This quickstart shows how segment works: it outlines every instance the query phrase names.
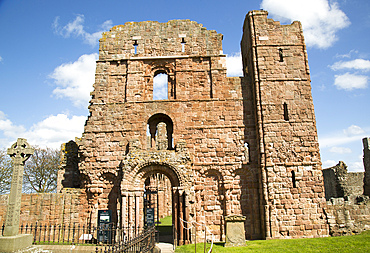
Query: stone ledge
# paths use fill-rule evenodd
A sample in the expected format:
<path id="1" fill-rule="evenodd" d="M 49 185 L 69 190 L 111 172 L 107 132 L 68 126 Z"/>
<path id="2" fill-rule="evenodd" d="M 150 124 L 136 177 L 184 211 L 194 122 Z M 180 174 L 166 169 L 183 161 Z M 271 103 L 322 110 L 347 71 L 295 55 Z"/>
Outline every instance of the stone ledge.
<path id="1" fill-rule="evenodd" d="M 13 252 L 18 250 L 27 248 L 31 246 L 32 246 L 33 239 L 33 235 L 29 234 L 19 234 L 21 235 L 11 236 L 0 236 L 0 246 L 1 252 Z"/>

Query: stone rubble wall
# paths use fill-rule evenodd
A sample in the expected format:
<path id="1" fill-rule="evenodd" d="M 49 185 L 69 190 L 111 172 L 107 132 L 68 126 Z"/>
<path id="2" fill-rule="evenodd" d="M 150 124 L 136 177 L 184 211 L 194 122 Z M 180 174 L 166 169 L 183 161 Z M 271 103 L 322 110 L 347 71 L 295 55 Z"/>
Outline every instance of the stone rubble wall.
<path id="1" fill-rule="evenodd" d="M 23 194 L 22 197 L 21 202 L 20 225 L 35 225 L 36 221 L 40 225 L 48 224 L 55 225 L 66 225 L 74 223 L 82 225 L 87 225 L 89 221 L 85 191 L 81 189 L 64 189 L 62 193 L 41 193 Z M 8 195 L 0 195 L 0 225 L 5 223 L 5 219 L 8 202 Z"/>
<path id="2" fill-rule="evenodd" d="M 325 194 L 326 200 L 333 198 L 362 195 L 364 191 L 364 180 L 365 172 L 352 172 L 348 173 L 346 164 L 344 162 L 340 161 L 337 165 L 323 170 L 324 178 Z"/>
<path id="3" fill-rule="evenodd" d="M 78 167 L 78 163 L 79 159 L 78 154 L 78 138 L 74 141 L 70 141 L 61 145 L 61 165 L 58 171 L 57 184 L 57 193 L 61 193 L 64 188 L 80 188 L 81 184 L 81 180 L 80 173 Z"/>
<path id="4" fill-rule="evenodd" d="M 341 161 L 335 166 L 323 170 L 324 175 L 325 195 L 327 200 L 325 210 L 329 227 L 330 235 L 335 236 L 357 234 L 370 229 L 370 200 L 367 191 L 368 181 L 370 169 L 369 157 L 368 138 L 363 138 L 364 152 L 364 162 L 365 172 L 352 172 L 348 173 L 346 164 Z"/>
<path id="5" fill-rule="evenodd" d="M 114 26 L 109 32 L 105 32 L 100 40 L 99 59 L 104 60 L 128 58 L 135 54 L 135 49 L 134 45 L 136 40 L 137 46 L 137 50 L 136 55 L 140 57 L 191 55 L 218 55 L 222 49 L 222 35 L 213 30 L 208 30 L 201 24 L 194 21 L 186 20 L 171 20 L 166 23 L 160 23 L 155 21 L 133 22 L 128 22 L 123 25 Z M 185 41 L 185 49 L 182 53 L 182 42 Z"/>
<path id="6" fill-rule="evenodd" d="M 367 196 L 370 196 L 370 137 L 365 137 L 367 138 L 363 138 L 363 161 L 365 170 L 364 183 L 364 192 L 363 194 Z"/>
<path id="7" fill-rule="evenodd" d="M 331 236 L 349 235 L 361 233 L 362 231 L 370 229 L 370 201 L 369 197 L 361 195 L 363 196 L 351 196 L 347 198 L 333 198 L 328 201 L 325 210 L 326 215 L 329 226 L 329 231 Z"/>

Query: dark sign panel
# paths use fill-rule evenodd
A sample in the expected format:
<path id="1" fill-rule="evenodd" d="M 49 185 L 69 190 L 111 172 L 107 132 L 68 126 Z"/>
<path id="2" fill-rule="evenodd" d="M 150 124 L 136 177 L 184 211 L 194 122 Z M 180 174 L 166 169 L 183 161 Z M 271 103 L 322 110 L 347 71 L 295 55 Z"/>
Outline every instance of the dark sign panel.
<path id="1" fill-rule="evenodd" d="M 111 243 L 112 227 L 112 211 L 110 210 L 98 210 L 98 241 L 104 243 Z"/>
<path id="2" fill-rule="evenodd" d="M 149 226 L 153 226 L 154 224 L 154 208 L 147 208 L 146 211 L 147 211 L 146 216 L 147 214 L 147 225 Z"/>

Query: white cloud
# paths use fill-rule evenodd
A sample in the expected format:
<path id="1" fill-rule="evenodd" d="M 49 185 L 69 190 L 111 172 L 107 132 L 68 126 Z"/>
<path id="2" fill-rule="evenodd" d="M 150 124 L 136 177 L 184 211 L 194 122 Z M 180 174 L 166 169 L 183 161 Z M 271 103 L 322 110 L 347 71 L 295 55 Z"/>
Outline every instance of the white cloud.
<path id="1" fill-rule="evenodd" d="M 370 133 L 369 129 L 364 129 L 360 127 L 355 125 L 352 125 L 346 129 L 343 129 L 343 130 L 333 134 L 329 136 L 319 137 L 319 140 L 320 148 L 324 148 L 335 147 L 343 145 L 348 143 L 355 142 L 362 143 L 362 138 L 365 136 L 370 135 Z"/>
<path id="2" fill-rule="evenodd" d="M 347 72 L 347 73 L 340 75 L 335 75 L 335 79 L 334 84 L 338 89 L 341 89 L 350 91 L 354 89 L 363 89 L 367 88 L 368 78 L 368 77 L 364 75 L 352 74 Z"/>
<path id="3" fill-rule="evenodd" d="M 351 126 L 344 130 L 343 131 L 347 136 L 351 136 L 360 135 L 365 133 L 365 129 L 364 131 L 361 127 L 355 125 L 351 125 Z"/>
<path id="4" fill-rule="evenodd" d="M 167 99 L 168 97 L 168 76 L 165 74 L 159 74 L 155 76 L 153 80 L 153 99 L 156 100 Z"/>
<path id="5" fill-rule="evenodd" d="M 344 154 L 348 153 L 352 153 L 352 150 L 350 148 L 340 147 L 331 147 L 329 151 L 333 153 Z"/>
<path id="6" fill-rule="evenodd" d="M 338 162 L 333 160 L 327 160 L 322 162 L 322 167 L 323 169 L 335 166 Z"/>
<path id="7" fill-rule="evenodd" d="M 30 130 L 25 133 L 26 138 L 27 138 L 30 144 L 39 146 L 44 147 L 60 148 L 61 144 L 75 139 L 75 137 L 81 137 L 84 129 L 84 125 L 86 120 L 86 116 L 73 116 L 70 118 L 64 114 L 58 114 L 57 116 L 52 115 L 42 121 L 37 123 L 32 126 Z"/>
<path id="8" fill-rule="evenodd" d="M 346 54 L 336 54 L 336 56 L 334 57 L 339 58 L 351 58 L 351 56 L 354 52 L 354 54 L 358 54 L 358 51 L 353 49 L 351 50 L 350 51 L 350 52 Z"/>
<path id="9" fill-rule="evenodd" d="M 95 76 L 96 60 L 98 59 L 98 55 L 96 53 L 88 55 L 82 55 L 77 61 L 63 64 L 54 69 L 53 73 L 49 76 L 55 80 L 55 83 L 58 87 L 53 90 L 53 94 L 61 98 L 65 97 L 71 100 L 75 106 L 86 108 L 88 104 L 90 97 L 90 93 L 93 89 L 93 87 Z"/>
<path id="10" fill-rule="evenodd" d="M 364 171 L 364 167 L 363 162 L 354 162 L 348 165 L 348 172 L 362 172 Z"/>
<path id="11" fill-rule="evenodd" d="M 0 55 L 0 62 L 4 61 L 3 60 L 3 59 Z"/>
<path id="12" fill-rule="evenodd" d="M 227 75 L 228 76 L 232 77 L 233 76 L 242 76 L 243 74 L 243 69 L 241 53 L 237 53 L 235 54 L 227 55 L 226 59 Z"/>
<path id="13" fill-rule="evenodd" d="M 297 20 L 301 21 L 304 32 L 306 45 L 325 49 L 333 45 L 333 43 L 337 40 L 336 33 L 340 30 L 350 25 L 350 21 L 344 12 L 340 10 L 337 2 L 325 0 L 309 0 L 311 1 L 303 0 L 263 0 L 260 7 L 267 10 L 273 17 L 283 21 L 287 21 L 291 22 Z"/>
<path id="14" fill-rule="evenodd" d="M 86 44 L 93 46 L 97 45 L 98 41 L 101 37 L 102 33 L 112 27 L 112 21 L 110 20 L 105 21 L 100 27 L 100 30 L 96 32 L 92 33 L 90 33 L 86 32 L 83 24 L 84 22 L 84 15 L 80 14 L 76 16 L 75 20 L 74 20 L 70 22 L 66 25 L 62 27 L 59 24 L 59 17 L 56 17 L 54 21 L 53 26 L 55 33 L 56 33 L 66 38 L 68 38 L 72 35 L 76 36 L 77 37 L 82 37 L 82 38 Z"/>
<path id="15" fill-rule="evenodd" d="M 352 69 L 358 70 L 369 71 L 370 71 L 370 62 L 369 60 L 359 59 L 354 59 L 356 60 L 346 61 L 340 61 L 335 63 L 331 66 L 330 66 L 332 70 Z"/>
<path id="16" fill-rule="evenodd" d="M 28 130 L 24 127 L 15 125 L 8 119 L 4 113 L 0 111 L 0 131 L 4 137 L 0 139 L 0 147 L 6 148 L 15 142 L 17 138 L 26 138 L 30 145 L 36 145 L 42 147 L 60 148 L 61 144 L 72 140 L 76 137 L 81 137 L 86 119 L 86 116 L 73 116 L 69 118 L 68 116 L 64 114 L 52 115 L 35 124 Z"/>
<path id="17" fill-rule="evenodd" d="M 0 146 L 4 146 L 7 147 L 11 144 L 8 140 L 12 141 L 17 139 L 17 138 L 22 136 L 22 134 L 27 130 L 22 126 L 18 126 L 13 124 L 1 110 L 0 113 L 0 132 L 2 132 L 5 138 L 0 139 Z"/>

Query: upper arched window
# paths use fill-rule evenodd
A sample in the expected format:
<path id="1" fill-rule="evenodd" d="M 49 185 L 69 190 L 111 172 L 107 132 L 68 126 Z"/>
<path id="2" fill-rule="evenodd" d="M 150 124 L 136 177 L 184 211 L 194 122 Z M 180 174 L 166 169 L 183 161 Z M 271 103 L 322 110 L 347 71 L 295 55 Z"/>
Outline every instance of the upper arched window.
<path id="1" fill-rule="evenodd" d="M 168 75 L 164 72 L 160 72 L 156 73 L 153 79 L 153 100 L 161 100 L 168 99 Z"/>

